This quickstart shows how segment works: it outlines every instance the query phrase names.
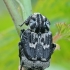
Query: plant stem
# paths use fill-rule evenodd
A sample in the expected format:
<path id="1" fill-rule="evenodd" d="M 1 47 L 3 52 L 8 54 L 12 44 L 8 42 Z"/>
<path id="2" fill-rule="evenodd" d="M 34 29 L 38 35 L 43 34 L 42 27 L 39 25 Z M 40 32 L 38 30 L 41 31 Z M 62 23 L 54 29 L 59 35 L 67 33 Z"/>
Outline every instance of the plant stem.
<path id="1" fill-rule="evenodd" d="M 20 29 L 19 25 L 22 24 L 22 19 L 17 10 L 13 2 L 13 0 L 3 0 L 11 16 L 14 22 L 16 29 L 19 35 L 20 33 Z"/>
<path id="2" fill-rule="evenodd" d="M 19 35 L 20 35 L 20 30 L 21 29 L 19 25 L 21 25 L 23 23 L 23 20 L 26 20 L 32 14 L 31 0 L 15 0 L 21 2 L 19 4 L 22 10 L 22 17 L 20 15 L 17 8 L 16 7 L 14 3 L 14 0 L 3 0 L 6 5 L 7 8 L 14 22 L 16 29 Z M 23 17 L 23 18 L 22 18 Z"/>
<path id="3" fill-rule="evenodd" d="M 56 40 L 59 40 L 61 36 L 58 32 L 54 37 L 53 35 L 53 41 L 54 43 L 58 41 Z"/>

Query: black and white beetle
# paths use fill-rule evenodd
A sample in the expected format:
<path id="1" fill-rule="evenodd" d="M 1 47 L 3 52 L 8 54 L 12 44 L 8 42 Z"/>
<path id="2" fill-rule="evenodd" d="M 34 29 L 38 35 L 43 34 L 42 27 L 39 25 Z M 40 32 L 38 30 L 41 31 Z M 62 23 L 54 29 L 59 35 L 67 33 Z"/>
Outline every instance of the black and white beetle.
<path id="1" fill-rule="evenodd" d="M 26 30 L 22 29 L 24 30 L 21 30 L 20 40 L 19 47 L 19 54 L 21 67 L 21 69 L 23 65 L 25 67 L 29 70 L 30 69 L 31 70 L 35 70 L 35 69 L 39 70 L 43 70 L 50 65 L 50 59 L 53 52 L 56 46 L 57 45 L 53 44 L 52 39 L 52 34 L 50 30 L 50 23 L 48 19 L 44 16 L 39 13 L 35 13 L 33 14 L 27 18 L 27 19 L 21 26 L 25 23 L 27 26 L 28 24 L 30 28 Z"/>

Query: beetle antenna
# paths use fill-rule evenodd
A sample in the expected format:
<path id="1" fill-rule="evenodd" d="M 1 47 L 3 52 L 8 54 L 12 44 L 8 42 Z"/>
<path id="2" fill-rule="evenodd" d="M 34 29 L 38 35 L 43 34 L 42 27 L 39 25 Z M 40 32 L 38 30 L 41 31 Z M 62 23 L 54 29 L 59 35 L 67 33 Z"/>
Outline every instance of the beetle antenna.
<path id="1" fill-rule="evenodd" d="M 25 22 L 24 22 L 20 25 L 18 26 L 22 27 Z"/>
<path id="2" fill-rule="evenodd" d="M 24 22 L 26 25 L 29 25 L 29 22 L 31 18 L 31 16 L 30 16 L 26 19 L 28 20 L 25 20 L 20 26 L 19 24 L 20 27 L 23 26 Z"/>

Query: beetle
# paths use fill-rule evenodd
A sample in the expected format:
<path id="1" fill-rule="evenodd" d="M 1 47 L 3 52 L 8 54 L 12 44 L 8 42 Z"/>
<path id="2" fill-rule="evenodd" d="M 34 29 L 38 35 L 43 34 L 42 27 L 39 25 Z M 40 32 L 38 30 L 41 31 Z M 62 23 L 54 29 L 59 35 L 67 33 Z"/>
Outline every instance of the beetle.
<path id="1" fill-rule="evenodd" d="M 25 29 L 21 30 L 20 38 L 19 47 L 19 54 L 21 66 L 22 69 L 22 66 L 27 67 L 29 69 L 36 70 L 34 69 L 40 70 L 38 69 L 43 70 L 47 67 L 49 67 L 50 63 L 51 56 L 56 46 L 52 41 L 52 34 L 50 30 L 50 23 L 48 19 L 44 16 L 39 13 L 35 13 L 33 14 L 26 19 L 28 20 L 25 20 L 23 24 L 20 25 L 20 26 L 24 26 L 22 25 L 24 24 L 28 26 L 29 24 L 29 29 L 25 30 L 23 30 Z"/>

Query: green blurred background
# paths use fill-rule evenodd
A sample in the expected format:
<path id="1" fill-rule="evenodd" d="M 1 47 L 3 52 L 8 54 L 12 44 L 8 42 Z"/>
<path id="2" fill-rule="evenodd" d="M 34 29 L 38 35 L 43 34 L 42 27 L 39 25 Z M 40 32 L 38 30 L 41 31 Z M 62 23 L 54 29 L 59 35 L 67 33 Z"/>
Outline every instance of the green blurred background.
<path id="1" fill-rule="evenodd" d="M 7 10 L 5 4 L 4 6 L 3 0 L 0 0 L 0 70 L 18 70 L 19 62 L 18 51 L 18 47 L 19 37 L 16 30 L 12 20 Z M 61 22 L 66 22 L 64 23 L 69 24 L 70 22 L 70 0 L 32 0 L 32 4 L 33 12 L 39 12 L 44 15 L 50 20 L 51 24 L 51 30 L 54 36 L 56 34 L 57 30 L 56 26 L 55 25 L 56 23 Z M 58 51 L 55 51 L 53 55 L 52 55 L 50 67 L 45 70 L 70 70 L 70 41 L 69 41 L 62 39 L 57 42 L 60 46 L 60 51 L 56 50 Z"/>

